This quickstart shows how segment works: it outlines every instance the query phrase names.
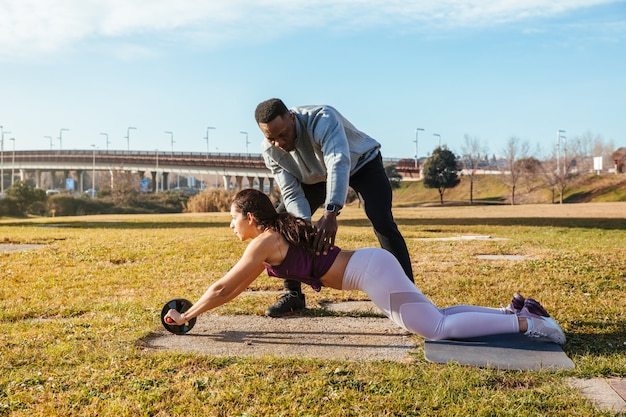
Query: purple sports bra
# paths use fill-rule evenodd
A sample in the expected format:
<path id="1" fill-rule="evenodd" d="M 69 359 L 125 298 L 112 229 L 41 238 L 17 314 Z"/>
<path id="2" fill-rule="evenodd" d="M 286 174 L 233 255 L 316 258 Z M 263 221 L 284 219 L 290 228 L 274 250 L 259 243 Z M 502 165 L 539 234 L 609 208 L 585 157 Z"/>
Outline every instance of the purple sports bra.
<path id="1" fill-rule="evenodd" d="M 276 266 L 265 264 L 265 268 L 270 276 L 286 279 L 290 279 L 302 282 L 311 286 L 315 291 L 319 292 L 322 286 L 320 279 L 328 271 L 341 250 L 340 248 L 335 246 L 329 251 L 327 255 L 315 255 L 307 252 L 304 248 L 290 244 L 287 253 L 282 263 Z"/>

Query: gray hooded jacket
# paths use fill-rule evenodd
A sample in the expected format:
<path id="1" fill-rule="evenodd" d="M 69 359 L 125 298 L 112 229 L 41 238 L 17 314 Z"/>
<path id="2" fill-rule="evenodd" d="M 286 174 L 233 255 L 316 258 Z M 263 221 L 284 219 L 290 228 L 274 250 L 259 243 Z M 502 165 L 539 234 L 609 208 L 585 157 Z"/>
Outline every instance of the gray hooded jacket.
<path id="1" fill-rule="evenodd" d="M 381 146 L 378 142 L 366 134 L 358 130 L 333 107 L 324 105 L 294 107 L 289 110 L 295 115 L 296 129 L 295 149 L 288 153 L 265 140 L 262 145 L 265 164 L 271 171 L 280 189 L 287 211 L 299 217 L 311 220 L 311 211 L 300 184 L 313 184 L 327 181 L 327 188 L 325 204 L 345 205 L 349 182 L 349 178 L 363 166 L 377 157 Z"/>

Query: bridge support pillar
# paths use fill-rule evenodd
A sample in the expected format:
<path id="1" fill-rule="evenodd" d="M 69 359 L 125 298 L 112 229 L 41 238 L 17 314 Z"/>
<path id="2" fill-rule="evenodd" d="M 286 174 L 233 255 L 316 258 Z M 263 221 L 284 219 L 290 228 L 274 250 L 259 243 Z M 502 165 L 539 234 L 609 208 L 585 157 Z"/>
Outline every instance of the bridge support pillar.
<path id="1" fill-rule="evenodd" d="M 169 172 L 163 172 L 162 175 L 163 187 L 161 188 L 165 189 L 170 190 L 169 177 Z"/>
<path id="2" fill-rule="evenodd" d="M 261 177 L 259 177 L 259 187 L 260 191 L 264 192 L 264 182 L 265 178 Z"/>
<path id="3" fill-rule="evenodd" d="M 35 181 L 35 187 L 37 188 L 41 188 L 41 170 L 37 169 L 34 171 Z"/>
<path id="4" fill-rule="evenodd" d="M 269 177 L 268 179 L 269 183 L 269 194 L 270 196 L 274 197 L 274 179 L 273 177 Z"/>
<path id="5" fill-rule="evenodd" d="M 66 185 L 67 187 L 67 179 L 70 178 L 70 171 L 68 170 L 63 170 L 63 180 L 62 178 L 63 183 L 62 184 L 63 188 L 67 190 Z"/>
<path id="6" fill-rule="evenodd" d="M 157 187 L 157 173 L 156 171 L 152 171 L 150 172 L 151 176 L 151 184 L 152 192 L 154 193 L 158 192 Z"/>
<path id="7" fill-rule="evenodd" d="M 78 176 L 79 187 L 79 191 L 81 192 L 85 191 L 84 184 L 84 179 L 85 171 L 81 170 L 77 170 L 76 172 L 77 178 Z"/>
<path id="8" fill-rule="evenodd" d="M 231 177 L 230 175 L 225 175 L 223 176 L 224 186 L 224 190 L 227 191 L 229 190 L 230 183 Z"/>
<path id="9" fill-rule="evenodd" d="M 57 170 L 53 170 L 52 172 L 51 170 L 52 182 L 52 188 L 59 189 L 64 189 L 65 187 L 65 177 L 63 177 L 64 174 L 62 170 L 60 175 L 63 176 L 59 182 L 59 171 Z"/>
<path id="10" fill-rule="evenodd" d="M 243 177 L 241 176 L 237 176 L 235 177 L 236 183 L 236 188 L 237 190 L 241 190 L 243 186 Z"/>
<path id="11" fill-rule="evenodd" d="M 247 177 L 248 183 L 249 188 L 254 188 L 254 181 L 255 177 L 249 176 Z"/>

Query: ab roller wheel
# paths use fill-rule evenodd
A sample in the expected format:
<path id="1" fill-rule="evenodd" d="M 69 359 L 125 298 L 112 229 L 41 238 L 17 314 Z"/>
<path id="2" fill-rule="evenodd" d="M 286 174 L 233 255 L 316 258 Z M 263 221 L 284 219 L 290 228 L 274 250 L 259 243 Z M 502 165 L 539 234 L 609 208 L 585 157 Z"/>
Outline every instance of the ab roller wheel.
<path id="1" fill-rule="evenodd" d="M 167 323 L 165 317 L 171 308 L 183 314 L 186 311 L 192 306 L 191 302 L 185 299 L 181 298 L 177 298 L 169 301 L 165 304 L 161 312 L 161 321 L 165 329 L 170 332 L 177 335 L 181 335 L 186 333 L 190 331 L 194 326 L 196 321 L 195 317 L 191 319 L 187 322 L 182 325 L 177 325 L 174 323 Z M 168 317 L 168 322 L 172 319 Z"/>

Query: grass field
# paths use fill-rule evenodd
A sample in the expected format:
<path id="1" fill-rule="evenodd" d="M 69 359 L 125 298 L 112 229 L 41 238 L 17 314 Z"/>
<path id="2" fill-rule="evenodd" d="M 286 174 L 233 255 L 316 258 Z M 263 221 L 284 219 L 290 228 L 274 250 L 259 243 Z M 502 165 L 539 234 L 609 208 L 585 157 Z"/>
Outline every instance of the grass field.
<path id="1" fill-rule="evenodd" d="M 565 203 L 608 202 L 626 202 L 626 175 L 586 175 L 578 178 L 566 187 L 563 197 Z M 474 179 L 473 195 L 475 204 L 510 204 L 510 189 L 504 184 L 502 175 L 476 175 Z M 425 188 L 422 181 L 403 181 L 400 188 L 394 191 L 394 201 L 399 205 L 408 206 L 440 204 L 438 190 Z M 548 204 L 553 202 L 550 189 L 537 183 L 536 180 L 530 183 L 520 180 L 516 188 L 515 204 Z M 468 204 L 470 197 L 470 181 L 468 176 L 461 176 L 461 182 L 457 187 L 444 191 L 444 204 Z M 559 202 L 558 192 L 554 197 L 554 202 Z"/>
<path id="2" fill-rule="evenodd" d="M 422 338 L 415 336 L 416 349 L 411 363 L 331 361 L 327 360 L 222 358 L 146 350 L 140 341 L 160 326 L 159 313 L 164 301 L 179 295 L 195 301 L 206 287 L 234 264 L 245 247 L 231 232 L 227 213 L 0 220 L 0 243 L 42 244 L 39 249 L 0 254 L 0 416 L 419 416 L 605 416 L 565 383 L 566 377 L 626 376 L 626 203 L 591 203 L 587 204 L 553 205 L 395 208 L 393 212 L 410 249 L 417 285 L 439 306 L 463 303 L 497 306 L 508 303 L 514 290 L 539 299 L 563 327 L 569 340 L 563 348 L 576 365 L 575 370 L 559 372 L 510 372 L 431 364 L 424 359 Z M 346 249 L 378 245 L 361 208 L 348 206 L 341 214 L 338 244 Z M 214 312 L 221 314 L 261 314 L 276 298 L 242 296 Z M 364 293 L 324 290 L 319 294 L 306 290 L 309 307 L 321 300 L 364 299 Z M 531 259 L 517 262 L 479 260 L 476 254 L 527 254 Z M 281 290 L 282 281 L 263 276 L 252 284 L 252 290 Z M 463 235 L 490 235 L 504 240 L 443 241 L 426 239 Z"/>

